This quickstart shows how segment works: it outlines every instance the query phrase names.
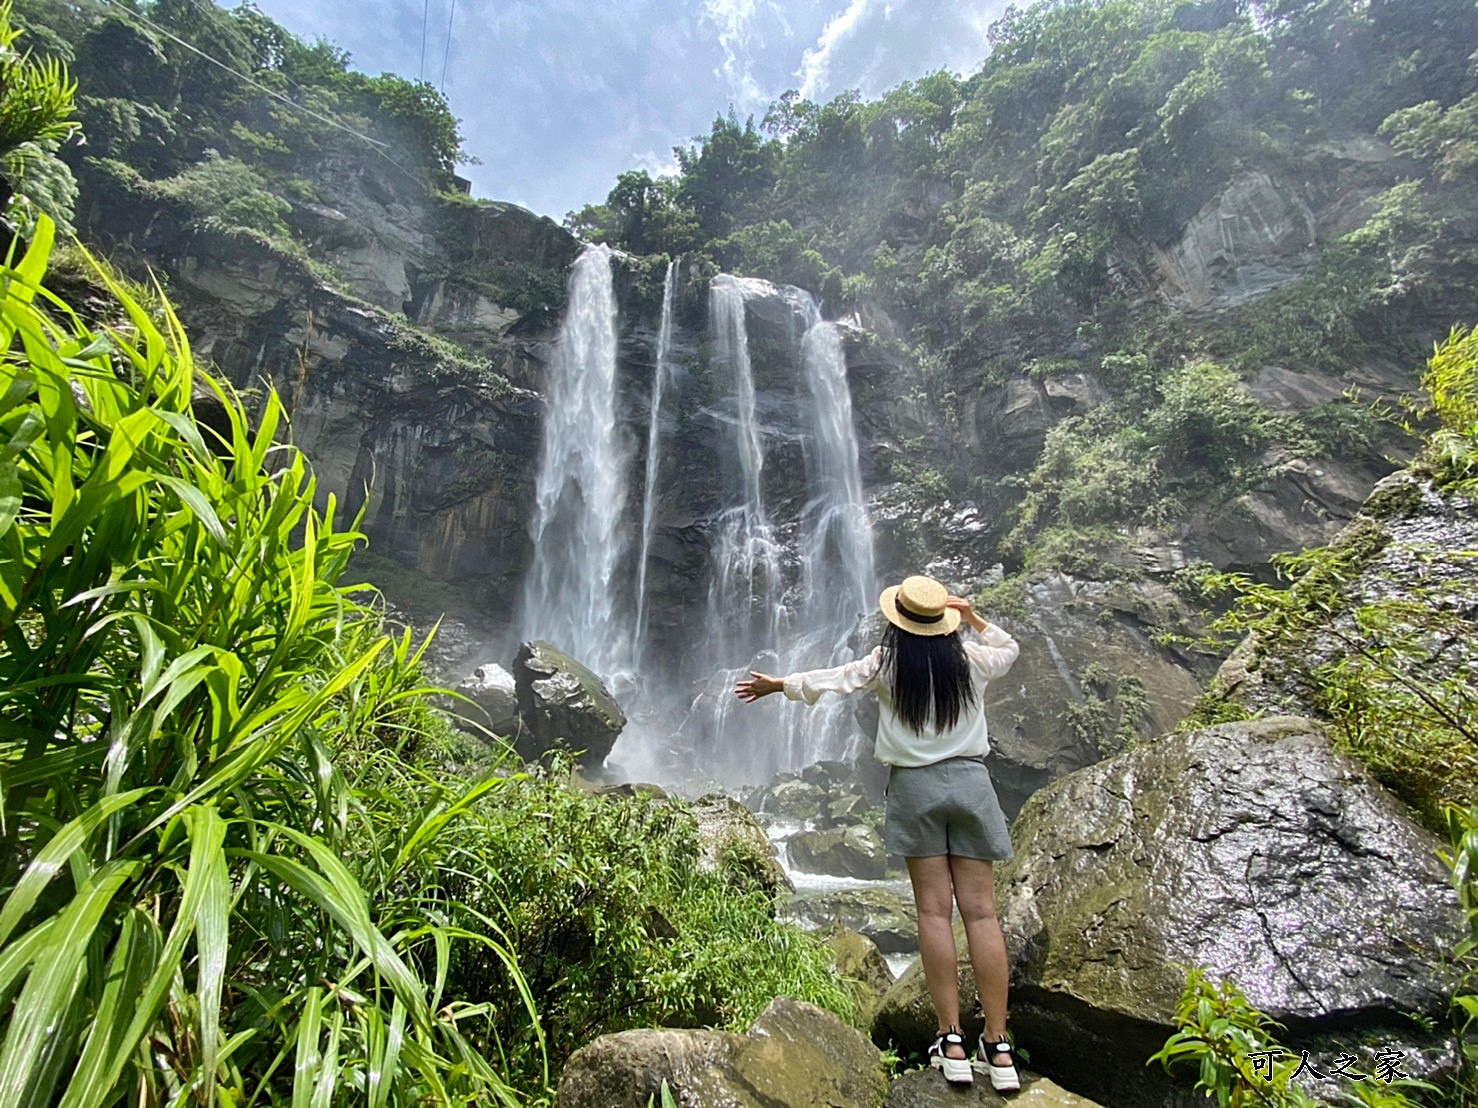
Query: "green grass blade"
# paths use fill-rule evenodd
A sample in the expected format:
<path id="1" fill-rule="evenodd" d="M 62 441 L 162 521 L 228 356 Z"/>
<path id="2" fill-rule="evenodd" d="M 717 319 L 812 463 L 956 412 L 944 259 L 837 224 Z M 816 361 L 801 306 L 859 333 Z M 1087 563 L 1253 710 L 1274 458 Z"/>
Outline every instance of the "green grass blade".
<path id="1" fill-rule="evenodd" d="M 116 1083 L 130 1056 L 153 1027 L 180 966 L 184 949 L 205 907 L 206 898 L 217 890 L 210 876 L 223 847 L 225 825 L 212 808 L 209 815 L 196 817 L 187 822 L 190 835 L 190 854 L 178 905 L 168 938 L 154 963 L 153 971 L 146 985 L 139 991 L 127 1030 L 119 1037 L 103 1079 L 108 1088 Z"/>
<path id="2" fill-rule="evenodd" d="M 203 867 L 200 906 L 196 916 L 197 966 L 197 999 L 200 1015 L 200 1049 L 203 1086 L 210 1089 L 215 1079 L 220 1030 L 220 1014 L 228 951 L 228 934 L 231 899 L 230 880 L 224 852 L 218 849 L 201 857 Z M 215 808 L 201 807 L 186 814 L 185 821 L 193 839 L 224 840 L 224 824 Z"/>
<path id="3" fill-rule="evenodd" d="M 45 887 L 102 822 L 148 793 L 149 789 L 136 789 L 103 799 L 60 829 L 37 855 L 0 910 L 0 947 L 5 943 L 14 929 L 30 910 Z"/>
<path id="4" fill-rule="evenodd" d="M 302 1013 L 299 1018 L 296 1040 L 292 1108 L 313 1108 L 315 1081 L 321 1062 L 320 1043 L 324 989 L 314 986 L 307 990 Z"/>
<path id="5" fill-rule="evenodd" d="M 373 922 L 368 909 L 367 895 L 343 862 L 325 845 L 291 828 L 279 826 L 275 829 L 294 842 L 311 856 L 322 872 L 316 873 L 301 863 L 274 855 L 252 852 L 247 857 L 323 909 L 335 919 L 409 1008 L 411 1016 L 420 1027 L 429 1024 L 429 1013 L 420 981 L 408 968 Z"/>
<path id="6" fill-rule="evenodd" d="M 131 1006 L 142 990 L 159 948 L 159 927 L 149 915 L 136 907 L 124 917 L 106 974 L 103 990 L 98 999 L 87 1039 L 70 1083 L 58 1108 L 83 1108 L 106 1103 L 113 1089 L 103 1083 L 107 1060 L 117 1048 L 120 1037 L 127 1028 Z"/>
<path id="7" fill-rule="evenodd" d="M 81 888 L 48 932 L 46 944 L 35 954 L 31 972 L 10 1014 L 4 1045 L 0 1050 L 0 1108 L 26 1108 L 52 1100 L 56 1090 L 34 1088 L 30 1085 L 36 1067 L 42 1059 L 44 1041 L 52 1035 L 63 1018 L 86 971 L 86 951 L 103 916 L 117 891 L 143 867 L 136 861 L 116 861 L 107 864 Z"/>

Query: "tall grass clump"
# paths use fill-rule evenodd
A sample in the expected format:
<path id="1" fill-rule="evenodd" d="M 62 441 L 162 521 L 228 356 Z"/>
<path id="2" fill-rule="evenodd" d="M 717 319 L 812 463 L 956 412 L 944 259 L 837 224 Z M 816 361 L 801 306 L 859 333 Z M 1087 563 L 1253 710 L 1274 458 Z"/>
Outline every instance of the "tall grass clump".
<path id="1" fill-rule="evenodd" d="M 25 256 L 0 273 L 0 711 L 0 1108 L 129 1104 L 515 1104 L 517 1097 L 462 1029 L 476 1025 L 479 1009 L 446 992 L 446 969 L 460 943 L 496 949 L 491 928 L 473 934 L 446 924 L 431 882 L 406 880 L 425 850 L 493 781 L 459 791 L 429 790 L 411 817 L 369 842 L 362 794 L 345 773 L 393 757 L 419 705 L 419 668 L 410 637 L 392 639 L 338 581 L 360 536 L 314 502 L 315 483 L 300 453 L 277 442 L 284 408 L 270 393 L 252 426 L 234 395 L 195 371 L 184 331 L 165 303 L 161 328 L 99 268 L 120 313 L 116 327 L 89 327 L 43 285 L 54 230 L 44 218 Z M 216 417 L 196 420 L 207 401 Z"/>

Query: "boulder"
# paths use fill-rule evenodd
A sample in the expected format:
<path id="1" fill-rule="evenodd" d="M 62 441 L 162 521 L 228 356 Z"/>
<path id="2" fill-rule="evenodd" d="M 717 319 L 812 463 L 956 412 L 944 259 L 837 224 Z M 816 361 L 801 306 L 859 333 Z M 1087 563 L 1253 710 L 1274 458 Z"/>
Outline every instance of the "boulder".
<path id="1" fill-rule="evenodd" d="M 1205 966 L 1213 978 L 1230 978 L 1259 1009 L 1288 1026 L 1283 1042 L 1294 1050 L 1333 1030 L 1355 1042 L 1368 1035 L 1420 1049 L 1428 1044 L 1410 1014 L 1441 1017 L 1448 1001 L 1435 967 L 1460 938 L 1462 919 L 1434 838 L 1359 764 L 1334 750 L 1317 724 L 1303 718 L 1273 717 L 1169 735 L 1066 777 L 1031 797 L 1014 825 L 1017 857 L 998 871 L 998 903 L 1012 966 L 1011 1023 L 1036 1067 L 1082 1093 L 1118 1106 L 1160 1105 L 1170 1084 L 1158 1067 L 1102 1065 L 1104 1058 L 1148 1058 L 1171 1033 L 1188 966 Z"/>
<path id="2" fill-rule="evenodd" d="M 1096 1103 L 1067 1091 L 1046 1078 L 1019 1070 L 1022 1083 L 1020 1092 L 1003 1095 L 994 1091 L 986 1077 L 978 1077 L 973 1085 L 967 1089 L 951 1086 L 933 1069 L 924 1069 L 904 1074 L 891 1083 L 884 1108 L 1002 1108 L 1006 1106 L 1030 1108 L 1100 1108 Z"/>
<path id="3" fill-rule="evenodd" d="M 626 717 L 597 674 L 546 642 L 538 641 L 523 643 L 513 664 L 519 710 L 524 726 L 514 745 L 521 757 L 536 760 L 558 744 L 578 752 L 577 763 L 584 767 L 600 767 L 626 722 Z"/>
<path id="4" fill-rule="evenodd" d="M 513 675 L 495 663 L 487 663 L 480 666 L 469 676 L 458 684 L 456 691 L 473 703 L 459 702 L 460 713 L 497 734 L 505 736 L 514 734 L 517 729 L 518 715 L 517 691 Z"/>
<path id="5" fill-rule="evenodd" d="M 888 1090 L 880 1053 L 863 1035 L 819 1007 L 784 997 L 771 1002 L 744 1035 L 718 1031 L 642 1029 L 601 1036 L 569 1057 L 557 1089 L 555 1108 L 645 1108 L 666 1081 L 677 1105 L 690 1108 L 879 1108 Z"/>
<path id="6" fill-rule="evenodd" d="M 795 868 L 807 872 L 850 877 L 866 880 L 881 880 L 888 875 L 887 855 L 881 839 L 875 830 L 869 827 L 855 825 L 850 827 L 800 832 L 787 840 L 789 856 Z"/>
<path id="7" fill-rule="evenodd" d="M 693 803 L 692 811 L 697 821 L 700 852 L 700 867 L 706 870 L 716 870 L 743 886 L 756 883 L 772 898 L 793 893 L 794 887 L 775 855 L 775 849 L 752 813 L 736 800 L 722 794 L 706 794 Z"/>
<path id="8" fill-rule="evenodd" d="M 1197 626 L 1194 610 L 1162 582 L 1130 579 L 1101 580 L 1052 569 L 1029 574 L 1022 585 L 1020 613 L 982 613 L 1017 637 L 1022 653 L 1009 672 L 987 686 L 986 705 L 992 748 L 989 764 L 997 795 L 1008 818 L 1013 817 L 1028 796 L 1047 783 L 1121 749 L 1127 740 L 1172 729 L 1198 700 L 1202 689 L 1191 667 L 1196 661 L 1156 642 L 1152 636 L 1159 630 L 1194 632 Z"/>
<path id="9" fill-rule="evenodd" d="M 883 997 L 894 982 L 893 973 L 882 953 L 871 939 L 837 924 L 832 924 L 823 931 L 823 937 L 833 952 L 835 970 L 839 976 L 855 981 L 859 1006 L 859 1024 L 870 1027 Z"/>
<path id="10" fill-rule="evenodd" d="M 802 821 L 816 817 L 820 812 L 827 796 L 819 786 L 787 774 L 782 774 L 768 787 L 762 791 L 757 800 L 757 807 L 760 812 L 785 820 Z"/>
<path id="11" fill-rule="evenodd" d="M 805 925 L 816 927 L 837 924 L 866 936 L 885 954 L 917 953 L 918 947 L 916 914 L 910 898 L 885 888 L 839 890 L 798 897 L 792 900 L 785 912 Z"/>
<path id="12" fill-rule="evenodd" d="M 847 824 L 861 822 L 866 815 L 875 808 L 880 807 L 867 799 L 854 793 L 842 793 L 828 798 L 824 806 L 823 817 L 832 824 Z"/>

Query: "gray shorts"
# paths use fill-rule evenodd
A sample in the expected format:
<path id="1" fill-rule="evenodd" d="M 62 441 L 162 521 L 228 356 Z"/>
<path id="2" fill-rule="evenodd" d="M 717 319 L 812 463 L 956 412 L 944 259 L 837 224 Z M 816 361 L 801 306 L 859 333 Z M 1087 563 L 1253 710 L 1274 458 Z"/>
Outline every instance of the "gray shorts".
<path id="1" fill-rule="evenodd" d="M 1009 860 L 1013 853 L 1008 827 L 983 759 L 959 757 L 921 767 L 892 767 L 886 794 L 884 842 L 889 853 L 911 857 L 953 855 L 991 861 Z"/>

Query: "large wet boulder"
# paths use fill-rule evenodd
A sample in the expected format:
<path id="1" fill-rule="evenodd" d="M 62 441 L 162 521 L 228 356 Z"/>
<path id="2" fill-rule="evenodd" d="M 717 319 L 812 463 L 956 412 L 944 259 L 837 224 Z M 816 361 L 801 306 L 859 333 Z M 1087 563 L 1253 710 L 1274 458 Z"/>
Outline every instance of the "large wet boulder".
<path id="1" fill-rule="evenodd" d="M 1020 1072 L 1022 1087 L 1018 1093 L 1004 1094 L 994 1092 L 985 1076 L 977 1076 L 975 1083 L 967 1089 L 949 1085 L 937 1071 L 930 1069 L 908 1072 L 891 1083 L 884 1108 L 1005 1108 L 1008 1104 L 1014 1108 L 1100 1108 L 1096 1103 L 1063 1089 L 1050 1080 L 1028 1072 Z"/>
<path id="2" fill-rule="evenodd" d="M 780 774 L 756 796 L 755 805 L 758 811 L 781 820 L 802 822 L 820 815 L 827 798 L 823 789 L 792 774 Z"/>
<path id="3" fill-rule="evenodd" d="M 692 804 L 692 812 L 697 821 L 700 852 L 700 868 L 719 872 L 741 887 L 757 885 L 773 898 L 793 893 L 794 887 L 775 855 L 775 848 L 752 813 L 735 799 L 713 792 L 700 798 Z"/>
<path id="4" fill-rule="evenodd" d="M 797 897 L 787 907 L 786 914 L 805 925 L 818 928 L 836 924 L 866 936 L 885 954 L 917 953 L 918 937 L 916 914 L 910 898 L 888 888 L 860 888 L 837 890 Z"/>
<path id="5" fill-rule="evenodd" d="M 1436 967 L 1460 937 L 1461 916 L 1437 852 L 1439 844 L 1361 765 L 1334 750 L 1318 725 L 1304 718 L 1273 717 L 1167 736 L 1071 775 L 1030 798 L 1013 827 L 1018 856 L 998 872 L 998 901 L 1012 966 L 1011 1024 L 1037 1067 L 1075 1090 L 1123 1108 L 1163 1103 L 1169 1080 L 1156 1066 L 1104 1065 L 1105 1058 L 1146 1059 L 1169 1035 L 1188 967 L 1199 966 L 1236 984 L 1255 1006 L 1288 1026 L 1284 1042 L 1294 1050 L 1334 1031 L 1352 1043 L 1371 1036 L 1414 1049 L 1430 1046 L 1410 1014 L 1441 1017 L 1449 1003 Z"/>
<path id="6" fill-rule="evenodd" d="M 547 642 L 535 641 L 522 643 L 514 663 L 514 677 L 523 728 L 514 745 L 520 756 L 532 762 L 557 745 L 579 752 L 576 762 L 585 767 L 600 767 L 626 722 L 626 717 L 598 675 Z"/>
<path id="7" fill-rule="evenodd" d="M 863 1035 L 820 1007 L 783 997 L 770 1004 L 744 1035 L 718 1031 L 642 1029 L 601 1036 L 571 1056 L 559 1081 L 555 1108 L 645 1108 L 659 1093 L 664 1079 L 680 1108 L 879 1108 L 888 1090 L 880 1053 Z"/>
<path id="8" fill-rule="evenodd" d="M 795 868 L 804 872 L 849 877 L 865 880 L 881 880 L 888 876 L 888 859 L 881 838 L 871 827 L 855 825 L 847 827 L 799 832 L 786 840 L 790 859 Z"/>
<path id="9" fill-rule="evenodd" d="M 457 702 L 456 711 L 461 715 L 499 735 L 506 736 L 514 734 L 517 729 L 519 712 L 516 683 L 512 674 L 496 663 L 488 663 L 480 666 L 457 686 L 456 691 L 467 700 Z"/>

